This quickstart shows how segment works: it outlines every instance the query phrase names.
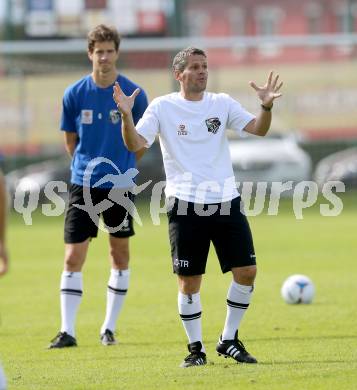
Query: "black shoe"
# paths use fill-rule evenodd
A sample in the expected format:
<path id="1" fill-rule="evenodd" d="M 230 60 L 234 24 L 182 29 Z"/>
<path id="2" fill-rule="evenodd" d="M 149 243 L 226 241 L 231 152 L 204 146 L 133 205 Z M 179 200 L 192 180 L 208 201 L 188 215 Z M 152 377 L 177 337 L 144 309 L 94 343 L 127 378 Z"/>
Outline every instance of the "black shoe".
<path id="1" fill-rule="evenodd" d="M 115 340 L 114 334 L 111 330 L 107 329 L 106 329 L 104 333 L 100 336 L 101 343 L 106 346 L 112 345 L 116 345 L 117 343 L 116 338 Z"/>
<path id="2" fill-rule="evenodd" d="M 48 349 L 57 348 L 73 347 L 78 345 L 77 344 L 76 339 L 72 336 L 68 334 L 65 332 L 59 332 L 53 340 L 51 340 L 51 344 L 48 347 Z"/>
<path id="3" fill-rule="evenodd" d="M 185 368 L 193 366 L 205 365 L 207 363 L 206 358 L 206 354 L 202 352 L 201 353 L 202 345 L 201 343 L 202 342 L 198 341 L 187 345 L 190 353 L 184 360 L 181 364 L 180 367 Z"/>
<path id="4" fill-rule="evenodd" d="M 222 336 L 220 336 L 219 341 L 216 347 L 216 351 L 217 351 L 219 356 L 222 355 L 226 358 L 231 357 L 238 362 L 245 363 L 257 363 L 257 360 L 253 356 L 248 353 L 243 344 L 238 338 L 238 331 L 236 331 L 235 336 L 233 340 L 222 340 Z"/>

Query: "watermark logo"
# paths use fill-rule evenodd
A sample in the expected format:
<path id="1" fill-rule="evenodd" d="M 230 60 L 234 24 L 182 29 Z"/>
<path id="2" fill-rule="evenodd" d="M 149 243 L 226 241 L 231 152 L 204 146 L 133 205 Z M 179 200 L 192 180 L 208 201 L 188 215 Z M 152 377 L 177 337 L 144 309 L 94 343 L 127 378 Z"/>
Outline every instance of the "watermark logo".
<path id="1" fill-rule="evenodd" d="M 234 177 L 227 179 L 223 184 L 212 181 L 205 181 L 194 187 L 192 173 L 185 172 L 176 187 L 176 197 L 182 199 L 189 189 L 195 187 L 195 193 L 193 199 L 194 213 L 205 218 L 217 212 L 221 215 L 229 215 L 231 211 L 231 199 L 235 197 L 233 192 L 237 187 L 243 200 L 240 204 L 242 213 L 250 217 L 265 213 L 270 216 L 278 215 L 281 198 L 288 193 L 292 202 L 292 208 L 296 219 L 304 219 L 304 211 L 320 201 L 319 210 L 322 216 L 339 216 L 343 209 L 343 201 L 337 194 L 345 191 L 345 184 L 340 181 L 330 181 L 319 187 L 314 181 L 302 181 L 295 184 L 291 181 L 281 182 L 246 182 L 240 183 L 235 181 Z M 153 182 L 152 179 L 138 186 L 134 180 L 140 171 L 132 167 L 123 173 L 111 160 L 100 157 L 90 161 L 84 173 L 83 190 L 83 204 L 74 204 L 77 208 L 87 212 L 91 219 L 100 229 L 114 233 L 128 228 L 129 215 L 141 227 L 143 223 L 132 197 L 141 193 Z M 25 178 L 17 185 L 14 197 L 14 209 L 22 215 L 26 225 L 32 225 L 32 213 L 41 206 L 42 215 L 49 216 L 59 216 L 65 212 L 65 200 L 59 194 L 67 193 L 68 189 L 67 183 L 60 181 L 49 181 L 43 188 L 36 179 Z M 173 205 L 172 198 L 163 196 L 166 185 L 166 181 L 159 181 L 152 186 L 148 206 L 152 224 L 159 226 L 161 222 L 160 215 L 169 213 Z M 101 223 L 100 215 L 115 205 L 120 205 L 126 212 L 125 218 L 116 226 L 106 226 Z M 91 189 L 108 188 L 108 195 L 98 203 L 93 203 Z M 99 164 L 110 165 L 109 173 L 95 182 L 93 173 Z M 207 194 L 221 194 L 222 200 L 219 208 L 216 203 L 205 203 Z M 177 215 L 187 215 L 188 201 L 179 201 L 177 207 Z M 50 202 L 43 204 L 43 197 Z"/>
<path id="2" fill-rule="evenodd" d="M 94 159 L 88 164 L 84 173 L 83 186 L 83 193 L 84 205 L 74 204 L 74 206 L 87 212 L 91 219 L 100 229 L 105 230 L 112 234 L 128 228 L 128 215 L 131 215 L 135 222 L 142 226 L 142 222 L 134 202 L 130 198 L 129 193 L 136 195 L 143 191 L 151 182 L 151 180 L 137 187 L 134 179 L 139 172 L 136 168 L 129 168 L 125 173 L 121 173 L 118 167 L 110 160 L 106 158 L 100 157 Z M 113 167 L 117 174 L 108 174 L 96 182 L 92 187 L 99 188 L 109 182 L 113 185 L 108 194 L 108 198 L 94 205 L 92 200 L 91 189 L 91 182 L 94 169 L 101 164 L 108 164 Z M 100 214 L 111 208 L 115 204 L 122 206 L 126 211 L 126 215 L 122 222 L 117 226 L 113 227 L 104 225 L 104 229 L 100 223 Z"/>

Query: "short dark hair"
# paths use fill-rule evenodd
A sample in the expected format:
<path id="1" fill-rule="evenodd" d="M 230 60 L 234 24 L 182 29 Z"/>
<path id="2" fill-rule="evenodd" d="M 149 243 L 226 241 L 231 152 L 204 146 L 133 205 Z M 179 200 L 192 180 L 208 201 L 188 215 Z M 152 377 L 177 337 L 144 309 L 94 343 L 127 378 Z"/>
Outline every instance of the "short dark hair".
<path id="1" fill-rule="evenodd" d="M 173 61 L 173 66 L 172 64 L 173 71 L 177 71 L 182 72 L 185 68 L 187 65 L 188 61 L 188 57 L 192 55 L 201 55 L 205 57 L 207 57 L 206 53 L 202 50 L 194 47 L 187 47 L 187 48 L 183 50 L 176 54 Z"/>
<path id="2" fill-rule="evenodd" d="M 93 53 L 94 47 L 96 42 L 108 42 L 113 41 L 115 46 L 115 50 L 118 51 L 120 44 L 121 39 L 119 34 L 115 27 L 108 26 L 101 24 L 94 28 L 89 32 L 87 37 L 88 43 L 88 51 Z"/>

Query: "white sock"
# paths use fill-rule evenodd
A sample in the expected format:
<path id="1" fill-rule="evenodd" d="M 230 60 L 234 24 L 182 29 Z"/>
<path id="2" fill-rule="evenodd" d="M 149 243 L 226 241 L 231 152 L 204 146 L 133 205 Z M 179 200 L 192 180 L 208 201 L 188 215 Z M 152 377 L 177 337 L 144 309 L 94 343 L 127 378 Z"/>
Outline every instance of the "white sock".
<path id="1" fill-rule="evenodd" d="M 202 309 L 200 299 L 200 293 L 189 295 L 184 294 L 180 292 L 178 294 L 178 308 L 181 319 L 187 336 L 190 344 L 195 342 L 200 341 L 202 345 L 201 351 L 205 353 L 205 348 L 202 341 L 201 315 Z"/>
<path id="2" fill-rule="evenodd" d="M 225 324 L 224 329 L 222 335 L 222 340 L 230 340 L 234 339 L 235 333 L 239 327 L 241 320 L 249 305 L 251 297 L 253 290 L 253 286 L 248 286 L 239 284 L 234 281 L 233 280 L 228 291 L 227 300 L 227 312 Z"/>
<path id="3" fill-rule="evenodd" d="M 65 332 L 74 337 L 75 337 L 75 322 L 76 316 L 80 302 L 81 302 L 83 285 L 81 272 L 75 272 L 63 271 L 61 278 L 61 282 L 60 286 L 61 292 L 60 296 L 61 300 L 61 320 L 62 318 L 61 332 Z"/>
<path id="4" fill-rule="evenodd" d="M 130 270 L 119 270 L 111 269 L 110 277 L 108 282 L 106 314 L 104 322 L 101 328 L 101 334 L 103 334 L 107 328 L 113 332 L 114 332 L 116 327 L 116 322 L 123 305 L 127 293 L 129 282 Z"/>

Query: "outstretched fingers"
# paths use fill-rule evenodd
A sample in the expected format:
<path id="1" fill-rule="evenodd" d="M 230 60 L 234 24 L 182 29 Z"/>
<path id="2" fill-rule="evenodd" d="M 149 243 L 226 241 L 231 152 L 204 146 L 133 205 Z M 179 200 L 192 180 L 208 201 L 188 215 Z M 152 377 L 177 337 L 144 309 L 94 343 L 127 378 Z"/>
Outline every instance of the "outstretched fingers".
<path id="1" fill-rule="evenodd" d="M 122 92 L 120 87 L 118 83 L 116 81 L 113 87 L 113 94 L 116 95 L 117 95 Z"/>
<path id="2" fill-rule="evenodd" d="M 113 98 L 116 104 L 119 111 L 123 114 L 129 114 L 131 111 L 133 107 L 136 96 L 140 93 L 140 89 L 138 88 L 137 87 L 131 95 L 126 95 L 122 90 L 120 86 L 116 81 L 113 87 Z"/>
<path id="3" fill-rule="evenodd" d="M 118 82 L 116 80 L 113 88 L 115 92 L 123 93 L 123 91 L 122 91 L 120 86 Z"/>
<path id="4" fill-rule="evenodd" d="M 122 91 L 118 83 L 116 81 L 115 84 L 113 88 L 113 97 L 116 104 L 118 104 L 118 100 L 120 96 L 122 93 Z"/>
<path id="5" fill-rule="evenodd" d="M 279 79 L 279 75 L 276 75 L 273 80 L 272 84 L 271 85 L 272 89 L 275 90 L 277 84 Z"/>
<path id="6" fill-rule="evenodd" d="M 132 94 L 130 97 L 134 99 L 136 98 L 136 97 L 140 92 L 140 88 L 137 88 Z"/>
<path id="7" fill-rule="evenodd" d="M 283 82 L 279 82 L 281 83 L 275 88 L 275 92 L 278 92 L 283 85 Z"/>
<path id="8" fill-rule="evenodd" d="M 279 78 L 279 74 L 274 77 L 274 73 L 275 72 L 271 71 L 268 76 L 267 82 L 264 87 L 259 87 L 255 82 L 251 81 L 249 83 L 250 86 L 258 92 L 264 90 L 277 92 L 282 86 L 283 84 L 281 81 L 278 85 Z"/>
<path id="9" fill-rule="evenodd" d="M 118 82 L 116 81 L 113 87 L 113 95 L 114 99 L 118 104 L 118 99 L 120 99 L 122 97 L 126 97 L 126 96 L 122 90 Z"/>
<path id="10" fill-rule="evenodd" d="M 255 91 L 259 91 L 263 88 L 257 86 L 255 82 L 251 81 L 250 80 L 249 84 Z"/>

